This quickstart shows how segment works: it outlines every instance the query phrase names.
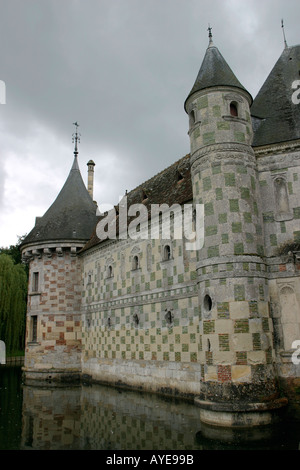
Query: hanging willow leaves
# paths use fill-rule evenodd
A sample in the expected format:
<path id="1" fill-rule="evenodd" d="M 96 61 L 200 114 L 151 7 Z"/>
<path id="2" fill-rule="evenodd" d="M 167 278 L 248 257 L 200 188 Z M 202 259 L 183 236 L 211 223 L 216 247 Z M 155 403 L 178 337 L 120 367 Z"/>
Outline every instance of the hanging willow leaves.
<path id="1" fill-rule="evenodd" d="M 6 254 L 0 254 L 0 339 L 4 341 L 6 345 L 7 353 L 12 352 L 24 348 L 24 342 L 25 320 L 26 314 L 27 280 L 26 272 L 22 264 L 15 264 L 10 256 Z"/>

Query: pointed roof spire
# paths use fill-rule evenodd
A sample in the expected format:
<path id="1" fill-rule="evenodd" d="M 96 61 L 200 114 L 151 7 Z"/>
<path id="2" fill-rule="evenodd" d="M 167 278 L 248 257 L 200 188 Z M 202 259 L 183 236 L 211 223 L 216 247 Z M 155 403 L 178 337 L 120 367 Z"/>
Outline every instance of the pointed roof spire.
<path id="1" fill-rule="evenodd" d="M 83 181 L 77 160 L 78 150 L 79 135 L 77 130 L 79 126 L 76 121 L 76 131 L 73 135 L 73 142 L 75 142 L 74 155 L 74 161 L 68 176 L 61 190 L 55 200 L 42 217 L 39 218 L 35 226 L 23 241 L 23 245 L 31 243 L 51 241 L 52 242 L 60 240 L 74 240 L 87 241 L 90 237 L 97 221 L 96 210 L 96 206 L 91 197 Z"/>
<path id="2" fill-rule="evenodd" d="M 299 76 L 300 52 L 300 45 L 284 47 L 281 54 L 255 98 L 251 107 L 251 114 L 253 117 L 260 118 L 261 122 L 254 135 L 253 146 L 258 146 L 296 140 L 300 139 L 300 104 L 293 102 L 293 93 L 298 93 L 296 89 L 292 88 L 294 82 L 297 84 Z"/>
<path id="3" fill-rule="evenodd" d="M 211 29 L 210 25 L 208 29 L 209 33 L 209 43 L 201 66 L 194 84 L 185 102 L 184 106 L 186 111 L 186 103 L 188 98 L 193 94 L 204 89 L 220 86 L 227 86 L 241 89 L 247 92 L 252 100 L 251 96 L 239 81 L 225 60 L 217 47 L 213 44 Z"/>

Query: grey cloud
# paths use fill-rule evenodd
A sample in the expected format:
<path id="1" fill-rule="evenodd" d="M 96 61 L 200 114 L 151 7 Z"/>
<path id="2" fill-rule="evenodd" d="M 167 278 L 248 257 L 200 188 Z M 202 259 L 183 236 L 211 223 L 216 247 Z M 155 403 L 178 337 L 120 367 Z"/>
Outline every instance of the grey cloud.
<path id="1" fill-rule="evenodd" d="M 96 196 L 101 201 L 105 198 L 115 199 L 126 189 L 131 189 L 189 152 L 187 130 L 188 122 L 183 105 L 196 77 L 208 43 L 207 28 L 211 22 L 215 42 L 241 82 L 254 96 L 279 56 L 283 46 L 280 20 L 284 16 L 288 42 L 294 44 L 298 42 L 299 1 L 293 0 L 201 0 L 42 0 L 0 0 L 0 79 L 5 81 L 7 89 L 7 105 L 0 107 L 3 134 L 15 135 L 16 142 L 35 140 L 38 124 L 58 139 L 56 144 L 70 150 L 62 162 L 61 153 L 54 147 L 45 155 L 42 139 L 40 150 L 35 149 L 35 161 L 38 166 L 40 159 L 49 158 L 53 171 L 66 173 L 72 162 L 72 122 L 79 121 L 81 135 L 79 162 L 85 179 L 86 161 L 91 158 L 96 162 Z M 17 150 L 25 166 L 28 159 L 21 146 L 10 140 L 9 145 Z M 8 158 L 6 153 L 1 153 L 2 162 Z"/>

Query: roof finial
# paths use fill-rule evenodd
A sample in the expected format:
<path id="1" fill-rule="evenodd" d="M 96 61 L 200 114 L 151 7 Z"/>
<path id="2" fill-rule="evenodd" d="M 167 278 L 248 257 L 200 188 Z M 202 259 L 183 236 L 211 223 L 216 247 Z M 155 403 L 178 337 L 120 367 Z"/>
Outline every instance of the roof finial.
<path id="1" fill-rule="evenodd" d="M 285 35 L 284 27 L 284 23 L 282 18 L 281 23 L 281 24 L 283 35 L 285 48 L 286 48 L 288 47 Z"/>
<path id="2" fill-rule="evenodd" d="M 72 140 L 73 144 L 75 141 L 74 156 L 76 157 L 78 154 L 78 149 L 77 145 L 80 141 L 80 133 L 79 135 L 78 130 L 79 124 L 76 122 L 72 124 L 75 125 L 76 129 L 75 133 L 73 135 Z"/>
<path id="3" fill-rule="evenodd" d="M 208 27 L 209 35 L 208 34 L 209 38 L 209 45 L 211 45 L 213 43 L 212 38 L 212 26 L 211 28 L 209 23 Z"/>

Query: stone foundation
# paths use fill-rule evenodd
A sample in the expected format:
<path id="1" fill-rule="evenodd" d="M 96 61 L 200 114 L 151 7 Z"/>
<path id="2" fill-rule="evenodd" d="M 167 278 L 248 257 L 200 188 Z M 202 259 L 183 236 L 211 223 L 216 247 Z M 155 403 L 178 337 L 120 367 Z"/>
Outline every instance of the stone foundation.
<path id="1" fill-rule="evenodd" d="M 91 359 L 83 365 L 82 375 L 84 380 L 106 384 L 121 387 L 149 392 L 194 399 L 199 393 L 200 370 L 198 364 L 169 362 L 165 361 L 156 361 L 104 360 Z"/>

